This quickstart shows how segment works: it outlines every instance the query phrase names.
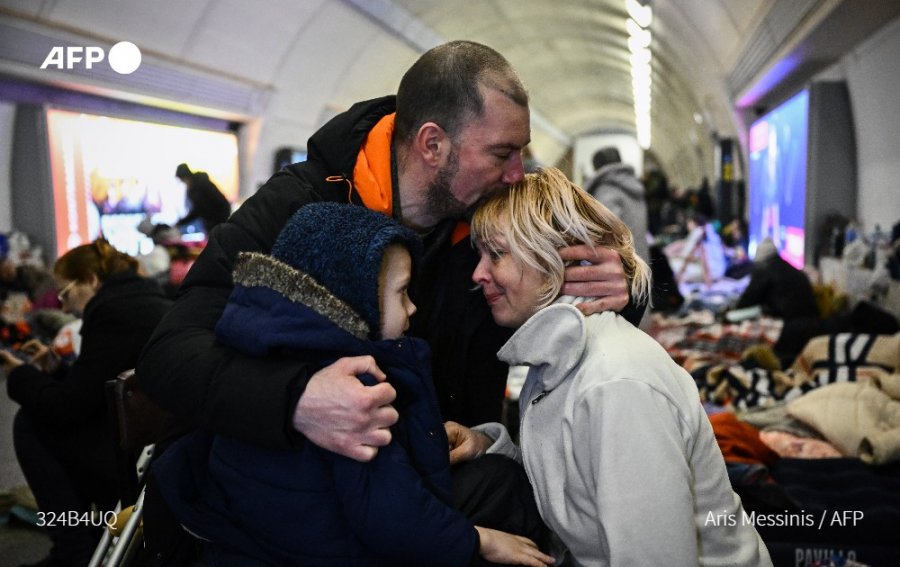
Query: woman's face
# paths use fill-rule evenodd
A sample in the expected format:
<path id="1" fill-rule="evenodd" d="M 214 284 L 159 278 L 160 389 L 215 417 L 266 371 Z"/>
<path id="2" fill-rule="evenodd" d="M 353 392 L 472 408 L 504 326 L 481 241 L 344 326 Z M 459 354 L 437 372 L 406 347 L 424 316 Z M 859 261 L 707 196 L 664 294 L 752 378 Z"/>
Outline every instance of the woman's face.
<path id="1" fill-rule="evenodd" d="M 91 281 L 85 282 L 77 280 L 71 280 L 59 279 L 57 283 L 59 291 L 58 298 L 62 306 L 63 310 L 79 317 L 83 316 L 84 309 L 87 304 L 93 297 L 99 287 L 99 280 L 94 276 Z"/>
<path id="2" fill-rule="evenodd" d="M 496 236 L 491 250 L 480 244 L 478 248 L 480 258 L 472 277 L 473 281 L 481 287 L 496 323 L 501 326 L 514 328 L 518 327 L 539 310 L 541 290 L 546 280 L 542 273 L 518 260 L 509 252 L 507 242 L 502 236 Z"/>

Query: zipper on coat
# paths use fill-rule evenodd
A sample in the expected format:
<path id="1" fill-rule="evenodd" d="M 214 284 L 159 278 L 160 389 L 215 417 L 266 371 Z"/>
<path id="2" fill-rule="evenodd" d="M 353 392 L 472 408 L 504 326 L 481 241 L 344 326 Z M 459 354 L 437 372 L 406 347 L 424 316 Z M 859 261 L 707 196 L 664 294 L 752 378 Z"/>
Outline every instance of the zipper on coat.
<path id="1" fill-rule="evenodd" d="M 550 393 L 553 390 L 543 390 L 542 392 L 538 394 L 535 398 L 530 401 L 531 405 L 535 405 Z"/>

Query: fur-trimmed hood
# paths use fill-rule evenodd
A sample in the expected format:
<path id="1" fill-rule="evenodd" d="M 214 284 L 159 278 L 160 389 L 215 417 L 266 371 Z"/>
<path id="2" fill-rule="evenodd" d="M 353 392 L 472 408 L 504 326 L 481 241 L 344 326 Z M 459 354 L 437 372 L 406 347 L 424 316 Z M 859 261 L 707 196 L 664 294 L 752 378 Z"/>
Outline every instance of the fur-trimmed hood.
<path id="1" fill-rule="evenodd" d="M 224 311 L 215 329 L 218 339 L 225 344 L 249 355 L 261 357 L 273 352 L 283 351 L 312 353 L 315 360 L 325 361 L 345 356 L 370 355 L 396 364 L 407 365 L 393 356 L 397 345 L 406 345 L 407 355 L 414 353 L 418 363 L 430 361 L 430 349 L 424 340 L 412 337 L 404 337 L 394 340 L 369 340 L 369 326 L 355 310 L 307 274 L 268 255 L 244 252 L 239 254 L 233 274 L 235 285 Z"/>
<path id="2" fill-rule="evenodd" d="M 291 275 L 294 270 L 306 275 L 359 316 L 368 328 L 367 338 L 378 339 L 381 328 L 379 281 L 385 252 L 389 246 L 396 244 L 403 246 L 410 253 L 414 275 L 421 256 L 422 244 L 417 235 L 387 215 L 359 206 L 330 203 L 311 203 L 300 208 L 285 224 L 272 248 L 271 257 L 283 264 L 260 264 L 260 260 L 250 260 L 255 268 L 244 271 L 244 279 L 265 265 L 258 277 L 266 276 L 262 283 L 292 297 L 311 294 L 309 282 L 297 275 Z M 304 283 L 297 292 L 286 293 L 289 287 Z M 358 326 L 355 322 L 350 332 L 357 334 Z M 336 322 L 343 323 L 347 316 L 341 316 Z"/>
<path id="3" fill-rule="evenodd" d="M 243 252 L 238 255 L 233 274 L 234 283 L 245 288 L 261 287 L 274 291 L 292 303 L 306 306 L 327 319 L 348 333 L 359 339 L 366 340 L 371 330 L 368 324 L 352 307 L 332 293 L 311 276 L 273 257 L 259 253 Z"/>
<path id="4" fill-rule="evenodd" d="M 368 339 L 369 327 L 359 314 L 308 275 L 270 256 L 257 253 L 241 253 L 236 261 L 234 273 L 235 286 L 215 330 L 219 341 L 249 355 L 260 357 L 281 350 L 315 352 L 315 359 L 339 358 L 344 353 L 364 354 L 371 352 L 374 343 Z"/>

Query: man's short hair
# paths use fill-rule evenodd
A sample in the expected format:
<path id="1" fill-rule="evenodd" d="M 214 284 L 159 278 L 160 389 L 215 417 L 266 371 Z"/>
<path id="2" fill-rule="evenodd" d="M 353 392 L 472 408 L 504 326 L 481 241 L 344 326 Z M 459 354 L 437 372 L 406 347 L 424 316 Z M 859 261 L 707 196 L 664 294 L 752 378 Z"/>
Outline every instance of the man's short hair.
<path id="1" fill-rule="evenodd" d="M 621 162 L 621 158 L 619 152 L 616 147 L 607 147 L 599 149 L 595 152 L 592 159 L 593 165 L 595 171 L 608 164 Z"/>
<path id="2" fill-rule="evenodd" d="M 424 53 L 407 71 L 401 80 L 397 94 L 397 112 L 395 122 L 395 134 L 400 141 L 408 141 L 412 139 L 420 126 L 426 122 L 433 121 L 444 129 L 451 138 L 455 138 L 469 119 L 482 115 L 484 103 L 480 86 L 498 90 L 519 106 L 528 106 L 528 95 L 522 83 L 510 64 L 502 55 L 490 47 L 470 41 L 460 40 L 440 45 Z"/>

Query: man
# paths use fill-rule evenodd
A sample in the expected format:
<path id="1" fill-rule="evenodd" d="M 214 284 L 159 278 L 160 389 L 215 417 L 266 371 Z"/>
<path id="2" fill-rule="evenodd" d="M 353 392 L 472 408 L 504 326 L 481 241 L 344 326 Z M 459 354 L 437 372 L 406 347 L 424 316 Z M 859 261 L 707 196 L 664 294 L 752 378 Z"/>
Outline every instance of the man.
<path id="1" fill-rule="evenodd" d="M 617 148 L 611 146 L 596 150 L 592 159 L 595 175 L 585 184 L 585 189 L 620 218 L 631 231 L 633 236 L 635 249 L 639 257 L 649 263 L 649 247 L 647 242 L 648 216 L 644 184 L 636 177 L 634 168 L 623 163 Z"/>
<path id="2" fill-rule="evenodd" d="M 151 397 L 185 423 L 262 446 L 293 447 L 305 440 L 352 458 L 369 461 L 390 439 L 389 427 L 397 420 L 393 389 L 388 382 L 365 388 L 355 376 L 366 371 L 385 379 L 368 357 L 343 358 L 320 370 L 297 358 L 272 355 L 261 359 L 240 355 L 216 345 L 213 329 L 230 294 L 233 261 L 238 251 L 268 252 L 291 213 L 309 202 L 330 201 L 360 205 L 392 215 L 422 235 L 426 249 L 420 286 L 412 295 L 419 308 L 409 334 L 427 339 L 433 350 L 434 377 L 444 418 L 470 424 L 499 419 L 507 371 L 494 355 L 510 334 L 494 324 L 482 295 L 471 291 L 470 276 L 478 258 L 468 241 L 465 219 L 484 196 L 523 178 L 522 150 L 530 141 L 528 98 L 523 86 L 508 62 L 497 51 L 473 42 L 455 41 L 427 51 L 404 75 L 396 95 L 358 103 L 323 126 L 308 142 L 309 159 L 278 172 L 226 222 L 215 231 L 182 286 L 178 300 L 149 343 L 136 370 L 142 386 Z M 589 259 L 596 265 L 571 267 L 565 293 L 599 297 L 585 309 L 621 309 L 629 301 L 621 263 L 608 249 L 567 248 L 567 259 Z"/>
<path id="3" fill-rule="evenodd" d="M 214 328 L 231 293 L 233 261 L 240 250 L 269 253 L 282 227 L 297 209 L 310 202 L 330 201 L 366 207 L 392 216 L 421 235 L 425 251 L 418 286 L 410 295 L 419 308 L 408 334 L 425 338 L 433 349 L 433 376 L 444 418 L 467 424 L 499 420 L 508 369 L 495 355 L 511 334 L 494 324 L 482 294 L 471 291 L 471 274 L 479 258 L 469 243 L 466 219 L 483 197 L 523 178 L 522 152 L 530 140 L 528 96 L 511 65 L 495 50 L 469 41 L 454 41 L 427 51 L 405 74 L 395 95 L 358 103 L 331 120 L 308 140 L 308 161 L 291 165 L 277 173 L 216 230 L 182 285 L 177 301 L 149 342 L 136 369 L 142 388 L 182 423 L 263 447 L 290 448 L 307 441 L 350 458 L 369 462 L 389 441 L 398 413 L 391 405 L 397 395 L 371 357 L 345 357 L 321 369 L 308 360 L 274 354 L 259 359 L 234 352 L 216 343 Z M 629 299 L 621 261 L 605 248 L 573 247 L 562 252 L 566 260 L 589 260 L 593 265 L 570 267 L 564 293 L 599 298 L 583 308 L 592 311 L 624 308 Z M 455 471 L 453 484 L 462 483 L 483 493 L 482 497 L 513 500 L 502 492 L 509 482 L 490 483 L 477 472 Z M 151 530 L 153 480 L 151 476 L 144 536 L 149 549 L 169 537 Z M 356 375 L 369 373 L 381 381 L 376 386 L 364 387 Z M 526 482 L 517 489 L 532 493 Z M 482 518 L 466 513 L 475 523 Z"/>
<path id="4" fill-rule="evenodd" d="M 231 206 L 227 199 L 210 179 L 207 173 L 202 171 L 192 172 L 186 163 L 177 165 L 176 172 L 176 177 L 186 185 L 186 195 L 191 204 L 189 212 L 182 218 L 176 222 L 176 226 L 184 226 L 198 219 L 202 221 L 204 230 L 208 235 L 214 227 L 226 221 L 231 212 Z"/>

